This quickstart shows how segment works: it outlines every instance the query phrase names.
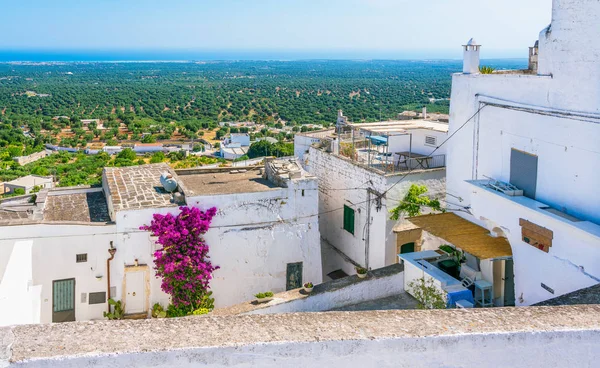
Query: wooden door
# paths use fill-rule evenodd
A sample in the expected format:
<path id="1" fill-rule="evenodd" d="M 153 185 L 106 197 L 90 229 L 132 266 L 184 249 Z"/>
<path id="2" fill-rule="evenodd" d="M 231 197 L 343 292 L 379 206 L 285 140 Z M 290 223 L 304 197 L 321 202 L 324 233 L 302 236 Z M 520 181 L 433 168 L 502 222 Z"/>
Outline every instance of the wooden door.
<path id="1" fill-rule="evenodd" d="M 146 312 L 146 308 L 145 303 L 146 299 L 145 294 L 145 277 L 146 273 L 143 271 L 139 271 L 135 272 L 126 272 L 126 285 L 125 308 L 125 314 L 137 314 Z"/>
<path id="2" fill-rule="evenodd" d="M 290 290 L 295 289 L 302 287 L 302 277 L 303 265 L 301 261 L 297 263 L 293 263 L 287 264 L 286 281 L 286 290 Z"/>

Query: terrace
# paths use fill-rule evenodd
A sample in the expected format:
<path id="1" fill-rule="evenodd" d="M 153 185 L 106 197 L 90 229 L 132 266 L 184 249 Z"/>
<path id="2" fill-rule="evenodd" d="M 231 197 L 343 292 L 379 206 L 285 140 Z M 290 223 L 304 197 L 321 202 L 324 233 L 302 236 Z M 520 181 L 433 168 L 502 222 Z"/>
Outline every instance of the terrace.
<path id="1" fill-rule="evenodd" d="M 345 124 L 338 127 L 338 143 L 337 151 L 340 155 L 349 158 L 353 161 L 386 174 L 391 174 L 419 170 L 439 169 L 445 167 L 445 149 L 436 149 L 447 136 L 448 124 L 423 120 L 412 120 L 408 121 L 397 121 L 355 124 Z"/>

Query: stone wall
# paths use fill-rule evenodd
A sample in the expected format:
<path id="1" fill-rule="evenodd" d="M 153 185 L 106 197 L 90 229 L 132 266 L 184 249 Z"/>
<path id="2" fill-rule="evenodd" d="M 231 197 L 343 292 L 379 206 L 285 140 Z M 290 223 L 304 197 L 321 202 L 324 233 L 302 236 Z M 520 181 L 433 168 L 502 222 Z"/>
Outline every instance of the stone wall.
<path id="1" fill-rule="evenodd" d="M 389 219 L 391 209 L 398 205 L 412 184 L 426 185 L 429 189 L 428 195 L 443 196 L 445 192 L 445 169 L 415 170 L 409 174 L 383 175 L 373 170 L 356 164 L 348 159 L 311 147 L 308 156 L 310 173 L 319 179 L 319 210 L 322 214 L 319 218 L 319 227 L 323 238 L 358 264 L 370 268 L 379 268 L 396 263 L 396 234 L 392 231 L 397 222 Z M 343 229 L 343 209 L 346 205 L 355 211 L 354 235 Z M 354 265 L 345 261 L 336 266 L 349 274 L 353 273 Z M 377 197 L 385 192 L 387 194 L 378 202 Z M 325 270 L 326 274 L 334 270 Z"/>
<path id="2" fill-rule="evenodd" d="M 14 157 L 13 160 L 22 166 L 36 161 L 47 156 L 51 154 L 51 151 L 44 150 L 39 152 L 34 153 L 27 156 L 22 156 Z"/>
<path id="3" fill-rule="evenodd" d="M 171 367 L 333 367 L 513 367 L 590 367 L 595 365 L 600 357 L 600 306 L 570 306 L 566 307 L 537 307 L 454 310 L 305 313 L 224 317 L 192 317 L 168 319 L 81 322 L 60 324 L 18 326 L 0 329 L 0 366 L 7 367 Z"/>

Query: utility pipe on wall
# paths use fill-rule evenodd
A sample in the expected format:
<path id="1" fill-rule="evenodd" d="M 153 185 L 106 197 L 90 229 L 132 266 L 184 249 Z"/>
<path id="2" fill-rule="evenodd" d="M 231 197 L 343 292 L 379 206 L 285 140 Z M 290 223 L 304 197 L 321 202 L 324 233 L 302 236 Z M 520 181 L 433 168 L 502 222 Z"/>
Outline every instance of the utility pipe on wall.
<path id="1" fill-rule="evenodd" d="M 106 264 L 107 270 L 107 300 L 111 299 L 110 282 L 110 263 L 114 258 L 115 254 L 117 250 L 113 245 L 113 241 L 110 241 L 110 247 L 108 250 L 110 256 L 107 260 L 107 266 Z M 110 304 L 107 304 L 108 313 L 110 313 Z"/>

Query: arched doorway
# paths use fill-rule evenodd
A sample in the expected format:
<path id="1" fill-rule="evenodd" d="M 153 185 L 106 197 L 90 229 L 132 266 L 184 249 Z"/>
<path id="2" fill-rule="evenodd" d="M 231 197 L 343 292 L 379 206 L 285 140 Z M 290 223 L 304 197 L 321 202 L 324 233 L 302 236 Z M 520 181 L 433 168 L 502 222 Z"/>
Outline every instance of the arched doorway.
<path id="1" fill-rule="evenodd" d="M 415 251 L 415 243 L 413 242 L 409 242 L 411 243 L 406 243 L 402 245 L 400 250 L 400 254 L 411 253 Z"/>

